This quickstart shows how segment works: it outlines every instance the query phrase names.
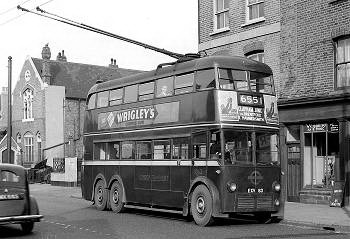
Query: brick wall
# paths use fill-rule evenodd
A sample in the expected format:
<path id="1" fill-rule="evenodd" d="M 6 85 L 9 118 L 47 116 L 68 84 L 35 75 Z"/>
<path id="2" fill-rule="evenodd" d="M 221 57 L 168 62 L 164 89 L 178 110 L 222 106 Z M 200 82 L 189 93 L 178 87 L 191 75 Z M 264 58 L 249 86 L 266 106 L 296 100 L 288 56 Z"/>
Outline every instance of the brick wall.
<path id="1" fill-rule="evenodd" d="M 83 134 L 83 130 L 84 114 L 86 102 L 85 100 L 71 99 L 66 99 L 65 102 L 65 128 L 64 132 L 65 142 L 70 141 L 70 144 L 66 144 L 65 149 L 65 157 L 74 157 L 83 158 L 83 142 L 82 138 Z"/>
<path id="2" fill-rule="evenodd" d="M 343 93 L 334 88 L 334 42 L 332 38 L 338 34 L 337 32 L 350 32 L 350 1 L 338 1 L 330 4 L 330 1 L 307 0 L 286 0 L 281 2 L 281 80 L 282 91 L 281 98 L 309 97 L 336 94 Z"/>

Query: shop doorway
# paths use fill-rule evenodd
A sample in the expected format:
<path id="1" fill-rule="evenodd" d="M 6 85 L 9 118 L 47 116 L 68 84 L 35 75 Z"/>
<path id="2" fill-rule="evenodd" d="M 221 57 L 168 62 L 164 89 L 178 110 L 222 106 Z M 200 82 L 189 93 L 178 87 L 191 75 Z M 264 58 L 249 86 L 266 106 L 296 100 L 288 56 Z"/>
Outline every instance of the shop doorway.
<path id="1" fill-rule="evenodd" d="M 301 159 L 300 144 L 288 144 L 287 147 L 287 201 L 294 202 L 299 202 L 300 200 L 299 196 L 299 192 L 301 189 Z"/>

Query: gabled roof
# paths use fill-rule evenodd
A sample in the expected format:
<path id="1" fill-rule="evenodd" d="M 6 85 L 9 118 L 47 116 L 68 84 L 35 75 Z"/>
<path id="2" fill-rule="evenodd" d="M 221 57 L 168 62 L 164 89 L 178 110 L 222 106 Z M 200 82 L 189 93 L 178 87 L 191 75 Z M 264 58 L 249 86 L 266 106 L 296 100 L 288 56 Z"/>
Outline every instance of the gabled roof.
<path id="1" fill-rule="evenodd" d="M 51 81 L 51 85 L 64 86 L 66 90 L 66 98 L 74 98 L 85 99 L 89 90 L 96 82 L 98 80 L 108 81 L 108 80 L 122 77 L 142 72 L 138 70 L 126 69 L 115 67 L 108 67 L 93 65 L 60 61 L 49 60 L 50 67 Z M 35 66 L 38 73 L 42 76 L 43 59 L 31 58 Z"/>

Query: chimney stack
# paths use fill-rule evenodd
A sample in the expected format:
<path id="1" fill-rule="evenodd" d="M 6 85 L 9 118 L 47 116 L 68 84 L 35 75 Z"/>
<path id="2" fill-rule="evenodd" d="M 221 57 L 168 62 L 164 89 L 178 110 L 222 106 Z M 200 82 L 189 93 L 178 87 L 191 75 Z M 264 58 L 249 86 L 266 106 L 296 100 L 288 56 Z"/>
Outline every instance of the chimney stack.
<path id="1" fill-rule="evenodd" d="M 59 52 L 56 58 L 57 61 L 60 61 L 67 62 L 67 58 L 64 53 L 64 50 L 61 51 L 63 52 Z"/>
<path id="2" fill-rule="evenodd" d="M 42 51 L 42 57 L 43 61 L 42 70 L 42 76 L 41 76 L 43 81 L 49 85 L 50 85 L 51 77 L 50 68 L 50 64 L 51 52 L 47 42 L 43 48 Z"/>
<path id="3" fill-rule="evenodd" d="M 110 62 L 109 67 L 118 68 L 118 65 L 116 63 L 116 59 L 111 58 L 111 64 Z"/>

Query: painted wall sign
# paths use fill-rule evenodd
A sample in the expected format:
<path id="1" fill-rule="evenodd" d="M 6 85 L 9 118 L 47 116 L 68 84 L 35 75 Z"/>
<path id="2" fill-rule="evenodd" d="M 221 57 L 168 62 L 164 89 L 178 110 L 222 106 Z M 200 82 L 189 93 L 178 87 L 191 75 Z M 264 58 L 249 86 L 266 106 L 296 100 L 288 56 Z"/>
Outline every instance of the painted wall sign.
<path id="1" fill-rule="evenodd" d="M 234 91 L 219 91 L 218 96 L 219 116 L 221 121 L 238 121 L 263 122 L 269 124 L 278 124 L 278 119 L 277 102 L 276 97 L 268 95 L 264 95 L 263 98 L 264 104 L 261 104 L 262 100 L 260 96 L 255 98 L 254 96 L 248 97 L 248 94 L 240 95 L 238 100 L 238 94 Z M 242 105 L 242 99 L 245 102 Z"/>
<path id="2" fill-rule="evenodd" d="M 98 129 L 107 129 L 116 128 L 129 127 L 139 125 L 148 125 L 160 123 L 177 122 L 179 119 L 179 102 L 171 102 L 162 104 L 152 105 L 141 107 L 115 111 L 100 113 L 98 116 Z"/>

